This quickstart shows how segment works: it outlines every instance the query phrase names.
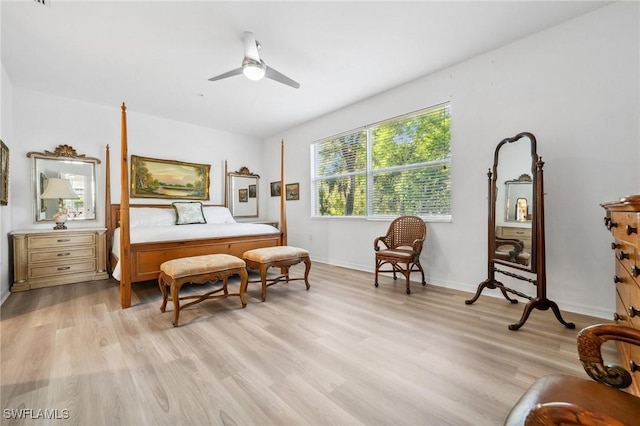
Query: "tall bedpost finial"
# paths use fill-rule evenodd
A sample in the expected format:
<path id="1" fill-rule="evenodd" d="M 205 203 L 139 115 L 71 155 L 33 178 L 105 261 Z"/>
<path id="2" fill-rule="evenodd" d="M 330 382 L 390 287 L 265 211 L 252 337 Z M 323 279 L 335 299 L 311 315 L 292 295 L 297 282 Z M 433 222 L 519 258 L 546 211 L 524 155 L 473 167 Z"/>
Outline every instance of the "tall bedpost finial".
<path id="1" fill-rule="evenodd" d="M 287 244 L 287 231 L 286 218 L 285 195 L 286 188 L 284 176 L 284 138 L 281 141 L 281 151 L 280 166 L 281 166 L 280 175 L 280 229 L 282 236 L 282 244 L 286 246 Z"/>

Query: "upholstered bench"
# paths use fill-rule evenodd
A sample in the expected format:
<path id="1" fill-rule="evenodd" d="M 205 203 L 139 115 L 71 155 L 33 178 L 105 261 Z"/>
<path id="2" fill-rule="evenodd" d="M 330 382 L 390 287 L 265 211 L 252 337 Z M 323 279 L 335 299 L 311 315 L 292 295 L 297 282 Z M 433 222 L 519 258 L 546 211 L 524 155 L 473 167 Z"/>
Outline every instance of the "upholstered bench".
<path id="1" fill-rule="evenodd" d="M 168 299 L 168 286 L 174 307 L 174 313 L 173 326 L 178 326 L 180 310 L 186 307 L 208 299 L 215 299 L 226 298 L 230 296 L 239 296 L 244 309 L 246 305 L 245 293 L 247 288 L 248 278 L 245 262 L 240 258 L 226 254 L 212 254 L 175 259 L 165 262 L 160 265 L 161 270 L 158 281 L 163 298 L 162 304 L 160 308 L 161 312 L 165 312 Z M 222 280 L 222 287 L 200 295 L 179 296 L 181 287 L 187 283 L 202 284 Z M 241 278 L 239 293 L 229 293 L 227 286 L 228 277 L 238 274 Z M 180 307 L 180 300 L 197 299 L 184 305 Z"/>
<path id="2" fill-rule="evenodd" d="M 300 248 L 289 246 L 277 246 L 270 247 L 254 249 L 244 252 L 243 258 L 248 268 L 258 269 L 260 274 L 260 281 L 262 285 L 262 302 L 266 300 L 267 287 L 276 284 L 284 279 L 286 282 L 304 279 L 307 291 L 310 287 L 308 279 L 311 263 L 308 251 Z M 304 278 L 290 278 L 289 273 L 289 267 L 301 262 L 305 262 L 305 269 Z M 268 269 L 272 267 L 280 267 L 282 274 L 270 280 L 266 279 Z"/>

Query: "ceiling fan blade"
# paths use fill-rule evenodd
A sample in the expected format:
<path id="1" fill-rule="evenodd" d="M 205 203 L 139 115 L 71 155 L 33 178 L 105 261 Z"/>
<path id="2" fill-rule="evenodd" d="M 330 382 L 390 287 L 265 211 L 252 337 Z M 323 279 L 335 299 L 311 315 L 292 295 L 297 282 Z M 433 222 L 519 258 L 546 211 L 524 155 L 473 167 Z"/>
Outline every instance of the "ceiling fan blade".
<path id="1" fill-rule="evenodd" d="M 242 74 L 243 70 L 242 68 L 238 68 L 208 79 L 210 81 L 214 81 L 219 80 L 237 75 Z"/>
<path id="2" fill-rule="evenodd" d="M 254 60 L 260 62 L 258 50 L 258 46 L 256 42 L 254 34 L 252 32 L 244 31 L 244 50 L 245 58 L 249 58 Z"/>
<path id="3" fill-rule="evenodd" d="M 279 82 L 297 89 L 300 87 L 300 84 L 288 77 L 274 69 L 266 65 L 266 71 L 265 75 L 266 77 Z"/>

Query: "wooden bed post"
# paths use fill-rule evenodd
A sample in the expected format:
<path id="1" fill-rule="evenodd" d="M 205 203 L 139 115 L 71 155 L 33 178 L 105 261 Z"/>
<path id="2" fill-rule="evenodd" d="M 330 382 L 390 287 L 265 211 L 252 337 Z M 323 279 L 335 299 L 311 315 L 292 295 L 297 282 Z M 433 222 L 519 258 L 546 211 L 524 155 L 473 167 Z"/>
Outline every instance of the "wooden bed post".
<path id="1" fill-rule="evenodd" d="M 282 245 L 285 246 L 287 245 L 287 235 L 286 212 L 285 201 L 286 193 L 286 187 L 284 177 L 284 139 L 281 140 L 280 171 L 281 192 L 280 197 L 280 230 L 282 234 Z"/>
<path id="2" fill-rule="evenodd" d="M 111 182 L 110 173 L 110 148 L 108 144 L 106 145 L 105 162 L 105 201 L 105 226 L 107 229 L 106 240 L 107 238 L 106 259 L 107 271 L 111 277 L 112 271 L 112 267 L 110 264 L 110 255 L 112 248 L 112 241 L 113 233 L 110 226 L 111 220 L 111 197 L 110 180 Z"/>
<path id="3" fill-rule="evenodd" d="M 229 207 L 228 202 L 228 195 L 229 191 L 228 186 L 228 169 L 227 160 L 225 160 L 224 165 L 224 205 L 225 207 Z"/>
<path id="4" fill-rule="evenodd" d="M 127 136 L 126 109 L 124 101 L 121 108 L 121 183 L 120 206 L 120 251 L 119 255 L 120 265 L 120 273 L 121 277 L 120 282 L 120 299 L 122 308 L 127 308 L 131 306 L 131 288 L 130 265 L 130 244 L 129 221 L 129 198 L 128 159 Z"/>

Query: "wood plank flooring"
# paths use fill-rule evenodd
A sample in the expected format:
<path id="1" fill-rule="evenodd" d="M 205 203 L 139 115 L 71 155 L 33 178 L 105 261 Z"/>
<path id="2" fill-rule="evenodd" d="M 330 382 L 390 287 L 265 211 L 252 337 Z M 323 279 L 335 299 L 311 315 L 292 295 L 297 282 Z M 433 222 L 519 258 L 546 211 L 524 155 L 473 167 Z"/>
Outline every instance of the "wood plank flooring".
<path id="1" fill-rule="evenodd" d="M 503 299 L 483 296 L 472 306 L 463 304 L 472 294 L 413 282 L 411 295 L 405 294 L 403 281 L 381 276 L 379 289 L 373 286 L 373 274 L 316 263 L 312 265 L 309 292 L 301 281 L 269 287 L 267 301 L 261 304 L 259 284 L 249 284 L 248 306 L 242 310 L 238 297 L 201 303 L 181 311 L 179 328 L 172 327 L 173 309 L 159 313 L 161 297 L 156 282 L 134 284 L 133 307 L 123 310 L 119 308 L 118 282 L 111 280 L 54 287 L 12 294 L 2 307 L 0 353 L 2 425 L 455 425 L 500 425 L 517 399 L 538 376 L 560 372 L 586 377 L 576 358 L 575 337 L 578 329 L 604 320 L 563 312 L 565 320 L 576 322 L 576 330 L 565 329 L 549 311 L 534 311 L 522 330 L 509 331 L 507 325 L 519 321 L 524 304 L 511 305 Z M 18 412 L 39 418 L 15 419 Z M 291 272 L 301 276 L 303 269 L 298 264 Z M 187 291 L 202 291 L 202 286 L 188 286 Z M 615 361 L 613 346 L 606 353 Z M 229 290 L 238 291 L 234 281 Z"/>

